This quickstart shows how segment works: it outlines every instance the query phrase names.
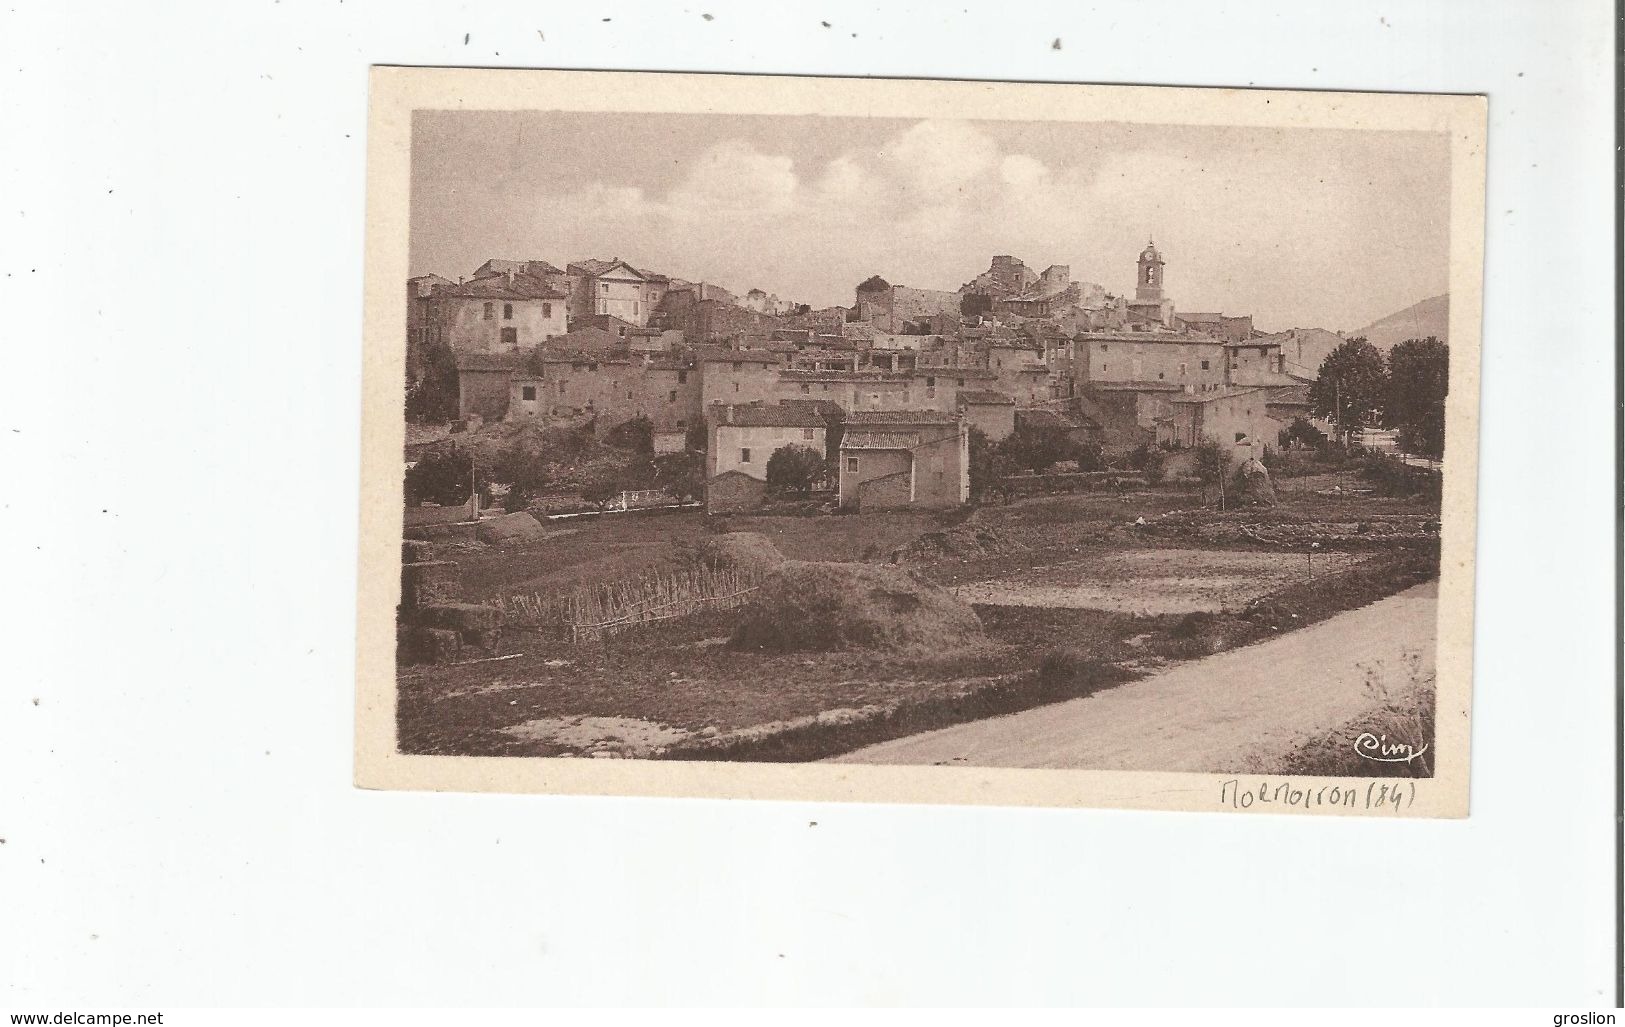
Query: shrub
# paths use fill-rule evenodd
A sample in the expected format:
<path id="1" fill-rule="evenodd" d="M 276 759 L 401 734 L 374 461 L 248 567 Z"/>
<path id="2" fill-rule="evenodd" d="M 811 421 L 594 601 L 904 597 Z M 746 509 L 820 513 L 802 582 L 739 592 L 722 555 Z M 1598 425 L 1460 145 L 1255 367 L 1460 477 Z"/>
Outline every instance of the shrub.
<path id="1" fill-rule="evenodd" d="M 1163 480 L 1165 472 L 1165 460 L 1163 451 L 1143 442 L 1130 453 L 1128 462 L 1131 469 L 1141 472 L 1149 484 L 1158 484 Z"/>
<path id="2" fill-rule="evenodd" d="M 1170 637 L 1179 640 L 1186 640 L 1201 637 L 1212 632 L 1219 621 L 1213 613 L 1202 611 L 1196 611 L 1183 616 L 1169 631 Z"/>
<path id="3" fill-rule="evenodd" d="M 766 479 L 769 486 L 790 491 L 805 492 L 825 476 L 825 455 L 809 447 L 786 445 L 771 454 L 766 467 Z"/>
<path id="4" fill-rule="evenodd" d="M 448 451 L 430 451 L 405 473 L 404 486 L 405 500 L 411 506 L 425 501 L 448 506 L 468 502 L 472 483 L 486 491 L 490 479 L 481 476 L 481 480 L 473 482 L 473 461 L 470 452 L 454 448 Z"/>
<path id="5" fill-rule="evenodd" d="M 639 415 L 609 429 L 605 434 L 605 442 L 614 447 L 642 454 L 653 454 L 653 423 L 647 416 Z"/>

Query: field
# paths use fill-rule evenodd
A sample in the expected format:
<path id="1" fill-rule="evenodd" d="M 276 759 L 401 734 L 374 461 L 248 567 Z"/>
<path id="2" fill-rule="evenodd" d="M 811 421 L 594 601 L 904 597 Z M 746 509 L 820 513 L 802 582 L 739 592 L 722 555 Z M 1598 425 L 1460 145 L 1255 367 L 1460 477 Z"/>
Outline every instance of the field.
<path id="1" fill-rule="evenodd" d="M 938 515 L 914 512 L 708 519 L 698 512 L 614 516 L 551 523 L 542 541 L 496 548 L 453 542 L 437 546 L 436 558 L 457 562 L 465 600 L 490 603 L 515 594 L 561 594 L 608 580 L 633 580 L 693 566 L 697 546 L 723 532 L 760 532 L 789 559 L 899 564 L 949 588 L 974 605 L 987 639 L 922 654 L 862 650 L 788 654 L 741 650 L 728 643 L 743 610 L 710 610 L 580 643 L 509 627 L 499 659 L 448 666 L 403 666 L 399 682 L 398 737 L 404 751 L 451 754 L 800 760 L 831 756 L 872 742 L 1096 692 L 1173 665 L 1269 638 L 1365 604 L 1437 575 L 1437 548 L 1412 530 L 1438 513 L 1424 501 L 1380 498 L 1360 492 L 1353 475 L 1325 475 L 1282 482 L 1280 506 L 1269 510 L 1219 513 L 1196 492 L 1167 489 L 1041 498 Z M 1350 545 L 1318 549 L 1259 541 L 1271 532 L 1355 539 Z"/>

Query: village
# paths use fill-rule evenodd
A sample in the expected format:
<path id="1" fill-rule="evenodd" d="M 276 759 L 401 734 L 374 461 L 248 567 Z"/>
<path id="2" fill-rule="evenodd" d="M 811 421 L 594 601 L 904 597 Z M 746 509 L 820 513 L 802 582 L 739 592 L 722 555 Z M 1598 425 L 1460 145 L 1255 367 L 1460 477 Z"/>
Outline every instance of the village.
<path id="1" fill-rule="evenodd" d="M 1246 313 L 1180 310 L 1164 278 L 1170 262 L 1152 240 L 1122 263 L 1135 285 L 1122 293 L 1002 254 L 953 291 L 899 286 L 876 274 L 854 286 L 852 305 L 812 308 L 755 287 L 741 294 L 612 259 L 486 261 L 466 277 L 418 276 L 407 281 L 406 471 L 399 643 L 399 734 L 403 750 L 463 754 L 782 760 L 828 759 L 943 727 L 1079 696 L 1275 637 L 1424 583 L 1437 574 L 1448 297 L 1435 297 L 1357 331 L 1297 326 L 1267 332 Z M 1329 736 L 1371 709 L 1316 700 L 1302 704 L 1307 733 Z M 1366 681 L 1366 704 L 1386 704 L 1419 735 L 1421 664 L 1398 700 Z M 1226 759 L 1314 760 L 1306 742 L 1290 753 L 1232 753 Z"/>

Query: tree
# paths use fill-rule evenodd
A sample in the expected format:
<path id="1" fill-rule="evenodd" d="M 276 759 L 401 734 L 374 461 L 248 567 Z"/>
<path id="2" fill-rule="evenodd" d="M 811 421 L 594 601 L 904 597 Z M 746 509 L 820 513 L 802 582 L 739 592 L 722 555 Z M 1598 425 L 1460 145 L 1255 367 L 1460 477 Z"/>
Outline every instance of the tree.
<path id="1" fill-rule="evenodd" d="M 1036 428 L 1026 424 L 1021 424 L 999 444 L 999 451 L 1012 467 L 1034 471 L 1036 473 L 1043 471 L 1055 463 L 1071 457 L 1072 447 L 1064 432 L 1058 430 Z"/>
<path id="2" fill-rule="evenodd" d="M 675 502 L 682 503 L 702 495 L 705 487 L 702 459 L 696 452 L 664 454 L 654 460 L 655 480 L 659 487 L 673 498 Z"/>
<path id="3" fill-rule="evenodd" d="M 992 442 L 986 434 L 978 428 L 972 427 L 969 431 L 968 449 L 969 453 L 969 482 L 971 494 L 977 496 L 999 488 L 1010 467 L 998 444 Z"/>
<path id="4" fill-rule="evenodd" d="M 1449 346 L 1434 337 L 1423 339 L 1408 339 L 1394 346 L 1388 357 L 1388 388 L 1383 411 L 1385 427 L 1400 429 L 1397 435 L 1403 449 L 1433 457 L 1442 456 L 1445 430 L 1445 402 L 1448 390 L 1449 362 Z"/>
<path id="5" fill-rule="evenodd" d="M 772 487 L 789 491 L 808 492 L 815 482 L 821 480 L 825 475 L 826 467 L 824 454 L 812 448 L 792 444 L 781 447 L 773 452 L 766 466 L 767 483 Z"/>
<path id="6" fill-rule="evenodd" d="M 600 468 L 595 470 L 584 478 L 578 493 L 581 498 L 602 510 L 606 509 L 612 499 L 620 492 L 619 483 L 615 474 L 605 469 Z"/>
<path id="7" fill-rule="evenodd" d="M 706 425 L 703 420 L 687 426 L 685 430 L 685 448 L 692 452 L 705 452 L 708 448 L 708 431 Z"/>
<path id="8" fill-rule="evenodd" d="M 447 506 L 459 505 L 468 501 L 472 487 L 477 487 L 485 494 L 488 490 L 489 476 L 475 472 L 472 454 L 468 451 L 454 447 L 447 451 L 430 451 L 406 471 L 404 481 L 405 502 L 411 506 L 425 501 Z"/>
<path id="9" fill-rule="evenodd" d="M 440 424 L 455 421 L 459 415 L 459 400 L 458 377 L 455 356 L 449 346 L 443 343 L 431 343 L 424 348 L 421 359 L 423 374 L 416 382 L 409 380 L 406 385 L 405 416 L 409 421 Z"/>
<path id="10" fill-rule="evenodd" d="M 641 414 L 609 429 L 605 434 L 604 441 L 611 446 L 643 454 L 653 454 L 653 424 L 649 417 Z"/>
<path id="11" fill-rule="evenodd" d="M 1283 445 L 1290 444 L 1318 450 L 1327 440 L 1326 436 L 1312 425 L 1306 418 L 1300 416 L 1295 418 L 1282 433 Z"/>
<path id="12" fill-rule="evenodd" d="M 1348 446 L 1354 432 L 1364 421 L 1370 411 L 1381 408 L 1387 399 L 1388 377 L 1381 353 L 1362 336 L 1344 341 L 1326 357 L 1310 390 L 1310 402 L 1315 415 L 1335 419 L 1344 445 Z"/>
<path id="13" fill-rule="evenodd" d="M 1142 473 L 1150 485 L 1160 484 L 1165 474 L 1165 464 L 1163 451 L 1147 443 L 1142 443 L 1130 453 L 1129 461 L 1130 467 Z"/>
<path id="14" fill-rule="evenodd" d="M 1208 485 L 1217 483 L 1219 489 L 1220 509 L 1224 508 L 1224 483 L 1228 462 L 1228 458 L 1219 443 L 1210 438 L 1204 438 L 1194 449 L 1195 472 L 1203 487 L 1203 500 L 1205 504 Z"/>

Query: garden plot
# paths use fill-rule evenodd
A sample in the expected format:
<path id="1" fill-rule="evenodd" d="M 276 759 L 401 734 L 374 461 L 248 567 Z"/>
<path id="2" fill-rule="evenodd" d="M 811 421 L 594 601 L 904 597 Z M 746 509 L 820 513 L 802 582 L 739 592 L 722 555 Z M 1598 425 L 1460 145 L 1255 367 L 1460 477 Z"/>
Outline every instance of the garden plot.
<path id="1" fill-rule="evenodd" d="M 954 586 L 951 590 L 964 601 L 980 605 L 1102 610 L 1143 615 L 1181 614 L 1235 609 L 1288 585 L 1308 579 L 1311 570 L 1307 554 L 1186 549 L 1142 549 L 1090 553 L 1076 560 L 1034 568 L 1009 577 Z M 1313 572 L 1316 576 L 1347 569 L 1367 559 L 1363 554 L 1329 553 L 1313 557 Z"/>

